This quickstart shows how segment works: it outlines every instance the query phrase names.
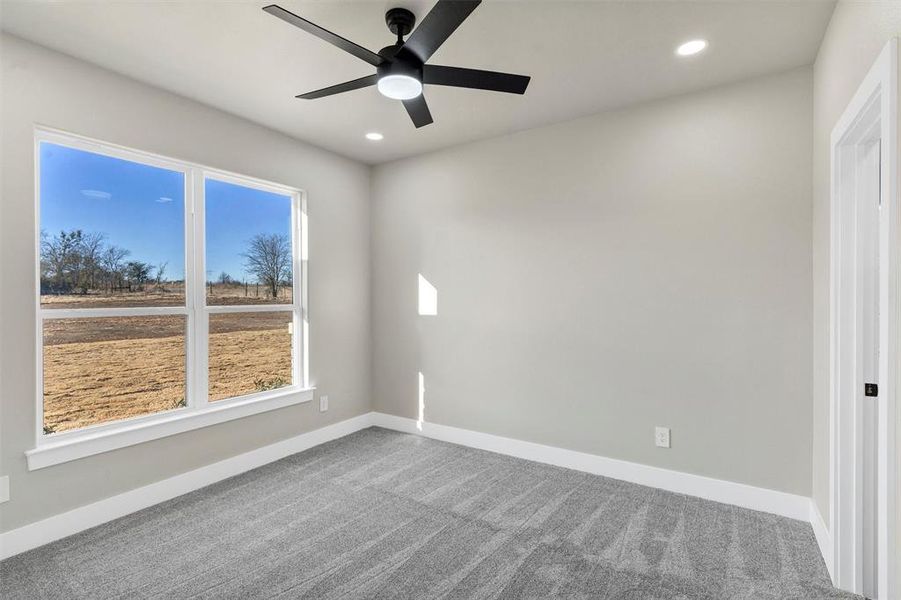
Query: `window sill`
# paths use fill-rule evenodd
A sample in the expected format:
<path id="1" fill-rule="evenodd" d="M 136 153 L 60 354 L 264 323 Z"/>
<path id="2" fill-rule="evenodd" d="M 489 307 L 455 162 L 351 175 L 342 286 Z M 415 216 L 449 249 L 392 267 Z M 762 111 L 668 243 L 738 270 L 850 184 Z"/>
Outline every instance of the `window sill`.
<path id="1" fill-rule="evenodd" d="M 184 409 L 176 412 L 134 422 L 125 422 L 113 428 L 76 435 L 64 439 L 43 441 L 34 449 L 25 452 L 28 467 L 30 471 L 177 434 L 216 424 L 297 404 L 308 402 L 313 399 L 315 388 L 307 388 L 302 390 L 282 391 L 241 399 L 212 404 L 201 410 Z"/>

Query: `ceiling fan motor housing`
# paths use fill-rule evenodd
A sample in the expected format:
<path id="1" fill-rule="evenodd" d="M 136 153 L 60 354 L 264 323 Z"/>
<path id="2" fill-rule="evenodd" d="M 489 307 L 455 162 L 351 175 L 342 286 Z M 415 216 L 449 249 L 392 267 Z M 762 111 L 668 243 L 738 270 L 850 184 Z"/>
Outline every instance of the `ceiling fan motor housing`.
<path id="1" fill-rule="evenodd" d="M 380 79 L 389 75 L 399 75 L 412 77 L 422 82 L 423 63 L 409 53 L 402 53 L 395 55 L 398 47 L 389 47 L 380 51 L 380 55 L 385 56 L 385 50 L 395 50 L 391 54 L 392 60 L 386 61 L 377 67 L 377 74 Z"/>
<path id="2" fill-rule="evenodd" d="M 403 8 L 392 8 L 387 11 L 385 15 L 386 24 L 391 32 L 398 36 L 397 43 L 383 48 L 377 53 L 387 60 L 377 67 L 377 75 L 379 79 L 389 76 L 405 76 L 414 78 L 422 82 L 423 62 L 411 52 L 402 52 L 404 44 L 403 37 L 411 33 L 415 24 L 415 16 L 410 10 Z"/>

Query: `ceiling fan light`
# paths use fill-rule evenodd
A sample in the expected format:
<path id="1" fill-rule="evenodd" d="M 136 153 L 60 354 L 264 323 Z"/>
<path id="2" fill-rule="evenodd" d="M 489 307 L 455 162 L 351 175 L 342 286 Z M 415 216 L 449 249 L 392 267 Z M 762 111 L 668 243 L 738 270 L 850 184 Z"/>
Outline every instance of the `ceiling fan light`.
<path id="1" fill-rule="evenodd" d="M 400 100 L 409 100 L 418 97 L 422 92 L 422 83 L 416 78 L 406 75 L 393 74 L 381 77 L 378 81 L 377 86 L 380 93 L 388 98 Z"/>

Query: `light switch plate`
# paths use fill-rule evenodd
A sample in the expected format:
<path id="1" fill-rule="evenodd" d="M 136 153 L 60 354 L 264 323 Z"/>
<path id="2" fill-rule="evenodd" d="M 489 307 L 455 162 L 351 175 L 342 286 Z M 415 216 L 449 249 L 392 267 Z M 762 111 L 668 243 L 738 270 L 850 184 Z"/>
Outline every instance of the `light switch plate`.
<path id="1" fill-rule="evenodd" d="M 324 395 L 320 396 L 320 412 L 326 412 L 328 409 L 328 404 L 329 402 L 328 395 Z"/>

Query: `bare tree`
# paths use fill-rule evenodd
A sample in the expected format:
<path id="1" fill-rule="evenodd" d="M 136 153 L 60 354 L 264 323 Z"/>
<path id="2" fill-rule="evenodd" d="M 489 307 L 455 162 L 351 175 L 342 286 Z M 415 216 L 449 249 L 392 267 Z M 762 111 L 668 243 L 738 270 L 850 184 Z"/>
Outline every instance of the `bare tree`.
<path id="1" fill-rule="evenodd" d="M 63 231 L 52 237 L 42 234 L 41 247 L 41 258 L 42 266 L 46 268 L 46 274 L 55 292 L 68 292 L 77 285 L 80 274 L 81 265 L 80 248 L 84 236 L 82 230 L 73 230 L 71 231 Z"/>
<path id="2" fill-rule="evenodd" d="M 258 283 L 263 284 L 272 298 L 276 298 L 280 288 L 292 276 L 292 258 L 290 242 L 288 236 L 283 234 L 257 234 L 248 242 L 248 251 L 242 254 L 245 259 L 245 268 L 248 273 L 256 277 Z"/>
<path id="3" fill-rule="evenodd" d="M 220 285 L 225 285 L 233 283 L 233 278 L 227 273 L 223 271 L 219 275 L 217 281 Z"/>
<path id="4" fill-rule="evenodd" d="M 106 243 L 107 237 L 103 232 L 87 232 L 77 229 L 61 231 L 53 236 L 42 230 L 40 237 L 40 279 L 41 293 L 72 293 L 76 290 L 83 294 L 104 288 L 112 290 L 114 286 L 122 286 L 126 281 L 130 290 L 143 291 L 145 284 L 151 281 L 161 288 L 169 262 L 161 262 L 155 265 L 136 260 L 125 262 L 126 257 L 130 256 L 130 250 Z"/>
<path id="5" fill-rule="evenodd" d="M 41 294 L 47 293 L 47 288 L 50 284 L 50 280 L 53 270 L 53 266 L 49 260 L 48 249 L 48 245 L 50 238 L 46 230 L 41 229 L 40 234 L 40 276 Z"/>
<path id="6" fill-rule="evenodd" d="M 108 284 L 111 289 L 116 282 L 121 286 L 125 268 L 124 259 L 130 255 L 130 251 L 120 247 L 113 245 L 105 248 L 101 256 L 101 265 L 105 272 L 108 279 Z"/>
<path id="7" fill-rule="evenodd" d="M 89 232 L 82 235 L 78 250 L 80 257 L 81 266 L 79 275 L 78 286 L 84 294 L 90 289 L 96 288 L 96 279 L 100 266 L 100 260 L 105 247 L 105 234 L 98 232 Z"/>
<path id="8" fill-rule="evenodd" d="M 148 264 L 141 261 L 129 261 L 126 266 L 126 271 L 130 289 L 133 285 L 137 291 L 142 291 L 144 285 L 150 278 L 150 271 L 152 267 Z"/>
<path id="9" fill-rule="evenodd" d="M 163 280 L 168 263 L 168 261 L 164 261 L 166 262 L 159 263 L 156 267 L 155 275 L 154 279 L 157 288 L 160 288 Z"/>

